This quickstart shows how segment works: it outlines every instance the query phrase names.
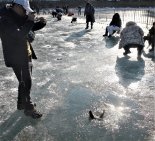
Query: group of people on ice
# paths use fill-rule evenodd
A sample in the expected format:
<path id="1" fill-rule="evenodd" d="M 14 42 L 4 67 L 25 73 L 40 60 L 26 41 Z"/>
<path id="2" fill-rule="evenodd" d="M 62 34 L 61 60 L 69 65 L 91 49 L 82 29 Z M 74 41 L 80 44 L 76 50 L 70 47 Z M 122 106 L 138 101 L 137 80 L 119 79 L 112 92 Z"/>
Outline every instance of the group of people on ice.
<path id="1" fill-rule="evenodd" d="M 125 27 L 122 30 L 122 22 L 119 13 L 115 13 L 112 18 L 111 22 L 110 22 L 109 26 L 106 27 L 104 37 L 106 37 L 110 38 L 113 34 L 117 33 L 121 35 L 120 36 L 119 49 L 124 48 L 125 52 L 122 54 L 126 55 L 130 53 L 131 53 L 130 48 L 137 48 L 137 58 L 140 59 L 144 46 L 144 42 L 147 40 L 149 44 L 152 48 L 149 50 L 150 52 L 154 51 L 155 35 L 155 23 L 154 21 L 153 25 L 149 31 L 148 35 L 144 37 L 144 33 L 142 28 L 136 24 L 136 22 L 131 21 L 127 22 Z M 86 28 L 84 29 L 88 29 L 90 25 L 91 30 L 92 28 L 93 30 L 93 25 L 95 21 L 95 15 L 94 17 L 95 11 L 95 10 L 93 6 L 88 2 L 85 7 L 84 11 L 84 15 L 86 18 Z M 81 10 L 81 7 L 78 9 Z M 79 11 L 78 12 L 79 14 Z"/>
<path id="2" fill-rule="evenodd" d="M 131 21 L 127 22 L 125 28 L 122 29 L 122 32 L 121 30 L 122 26 L 122 22 L 119 13 L 115 13 L 112 18 L 111 22 L 110 22 L 109 26 L 106 27 L 105 34 L 102 36 L 106 37 L 107 36 L 109 38 L 115 33 L 121 34 L 120 35 L 119 49 L 124 48 L 125 52 L 122 54 L 126 55 L 130 53 L 131 53 L 130 48 L 137 48 L 138 53 L 137 54 L 137 58 L 140 59 L 141 57 L 142 52 L 144 47 L 144 43 L 147 39 L 152 48 L 149 50 L 150 52 L 154 51 L 155 35 L 155 21 L 153 24 L 147 36 L 144 36 L 144 33 L 141 27 L 136 24 L 135 22 Z M 90 28 L 89 27 L 89 21 L 91 24 L 91 29 L 93 28 L 93 24 L 95 21 L 94 13 L 95 13 L 94 7 L 89 3 L 87 3 L 85 7 L 84 15 L 86 15 L 86 29 Z"/>
<path id="3" fill-rule="evenodd" d="M 46 24 L 46 19 L 42 17 L 36 18 L 34 12 L 30 7 L 29 0 L 13 0 L 11 4 L 6 6 L 0 10 L 0 35 L 4 57 L 4 59 L 6 66 L 11 68 L 15 74 L 19 83 L 18 89 L 17 106 L 17 110 L 24 110 L 24 114 L 31 117 L 35 119 L 41 118 L 42 114 L 36 109 L 36 104 L 32 103 L 30 94 L 32 83 L 31 72 L 32 74 L 32 59 L 37 59 L 37 58 L 31 44 L 35 37 L 35 31 L 43 28 Z M 119 48 L 124 48 L 124 55 L 130 54 L 130 47 L 137 47 L 138 53 L 138 58 L 142 57 L 141 56 L 144 45 L 144 41 L 148 40 L 149 43 L 152 47 L 150 51 L 154 51 L 155 33 L 155 21 L 152 27 L 149 31 L 148 35 L 144 37 L 144 32 L 135 22 L 131 21 L 126 23 L 126 27 L 121 31 L 122 24 L 120 16 L 118 13 L 115 13 L 110 24 L 106 28 L 105 34 L 103 36 L 110 38 L 115 32 L 120 33 L 120 39 Z M 94 7 L 90 3 L 86 3 L 84 14 L 86 17 L 86 29 L 88 29 L 90 24 L 92 30 L 95 19 L 94 14 L 95 12 Z M 57 12 L 60 11 L 57 7 Z"/>
<path id="4" fill-rule="evenodd" d="M 144 47 L 144 43 L 147 39 L 152 48 L 149 50 L 150 52 L 154 51 L 155 35 L 155 22 L 153 22 L 153 24 L 147 36 L 144 36 L 144 33 L 141 27 L 136 24 L 135 22 L 131 21 L 127 22 L 125 27 L 124 27 L 121 32 L 122 22 L 120 16 L 118 13 L 115 13 L 113 16 L 112 20 L 108 26 L 106 28 L 105 34 L 102 36 L 106 37 L 107 36 L 109 38 L 115 33 L 117 32 L 119 34 L 120 32 L 120 36 L 119 49 L 124 48 L 125 52 L 122 54 L 126 55 L 130 53 L 131 53 L 130 48 L 137 48 L 138 53 L 137 54 L 137 58 L 140 59 L 141 57 L 142 52 Z"/>
<path id="5" fill-rule="evenodd" d="M 53 18 L 55 18 L 56 17 L 58 21 L 61 20 L 63 14 L 66 15 L 70 16 L 74 15 L 74 13 L 70 11 L 69 12 L 69 7 L 67 6 L 63 6 L 65 7 L 61 8 L 58 6 L 56 6 L 56 8 L 52 10 L 51 15 L 52 13 Z"/>

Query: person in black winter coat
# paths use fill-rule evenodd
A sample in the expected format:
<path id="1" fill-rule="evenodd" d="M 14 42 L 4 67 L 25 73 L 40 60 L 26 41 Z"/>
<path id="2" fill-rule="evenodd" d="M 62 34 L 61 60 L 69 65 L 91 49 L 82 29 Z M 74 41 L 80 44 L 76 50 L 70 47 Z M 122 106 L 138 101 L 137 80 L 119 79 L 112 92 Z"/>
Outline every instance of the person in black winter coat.
<path id="1" fill-rule="evenodd" d="M 57 15 L 57 13 L 55 9 L 52 11 L 52 15 L 54 19 Z"/>
<path id="2" fill-rule="evenodd" d="M 112 20 L 109 25 L 109 26 L 106 27 L 106 30 L 104 35 L 102 36 L 106 36 L 110 37 L 117 31 L 119 34 L 120 30 L 120 29 L 122 25 L 121 19 L 119 14 L 117 13 L 116 12 L 113 16 Z M 109 36 L 108 34 L 109 32 Z"/>
<path id="3" fill-rule="evenodd" d="M 148 40 L 150 46 L 151 44 L 152 48 L 148 51 L 152 52 L 150 51 L 154 51 L 155 41 L 155 22 L 153 22 L 153 25 L 149 31 L 149 34 L 146 36 L 144 36 L 144 41 Z"/>
<path id="4" fill-rule="evenodd" d="M 95 16 L 94 18 L 95 11 L 94 7 L 89 3 L 87 3 L 85 7 L 84 16 L 86 16 L 86 28 L 84 29 L 88 29 L 89 27 L 89 21 L 91 24 L 91 30 L 93 28 L 93 24 L 95 21 Z"/>
<path id="5" fill-rule="evenodd" d="M 4 58 L 5 63 L 7 67 L 11 67 L 13 70 L 19 82 L 18 93 L 17 109 L 20 110 L 24 110 L 25 115 L 30 116 L 33 118 L 38 118 L 42 117 L 42 114 L 35 109 L 35 104 L 32 103 L 31 100 L 30 94 L 32 82 L 31 77 L 31 72 L 29 68 L 29 64 L 31 61 L 32 53 L 28 39 L 28 34 L 30 31 L 34 26 L 34 22 L 35 14 L 34 16 L 33 11 L 30 7 L 29 2 L 28 0 L 14 0 L 12 4 L 9 7 L 5 7 L 0 10 L 0 37 L 2 42 L 2 46 Z"/>

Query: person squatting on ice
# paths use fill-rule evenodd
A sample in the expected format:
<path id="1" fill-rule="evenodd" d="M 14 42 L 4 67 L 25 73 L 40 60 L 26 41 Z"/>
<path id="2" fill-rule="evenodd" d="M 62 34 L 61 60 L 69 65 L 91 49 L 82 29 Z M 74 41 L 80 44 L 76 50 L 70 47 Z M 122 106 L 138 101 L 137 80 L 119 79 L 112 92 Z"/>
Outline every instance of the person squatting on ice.
<path id="1" fill-rule="evenodd" d="M 32 52 L 32 47 L 29 42 L 28 39 L 28 34 L 33 27 L 34 25 L 34 20 L 35 16 L 33 12 L 34 12 L 30 7 L 29 1 L 27 0 L 14 0 L 10 6 L 5 7 L 1 9 L 0 10 L 0 39 L 1 37 L 3 51 L 4 59 L 6 66 L 12 68 L 19 82 L 18 90 L 18 94 L 17 109 L 20 110 L 24 110 L 24 114 L 33 118 L 38 118 L 42 117 L 42 114 L 35 109 L 36 105 L 31 102 L 30 92 L 32 83 L 31 76 L 31 69 L 29 69 L 29 62 L 31 62 Z"/>
<path id="2" fill-rule="evenodd" d="M 144 33 L 143 31 L 135 22 L 131 21 L 126 23 L 126 26 L 121 32 L 119 45 L 119 49 L 124 48 L 125 52 L 122 54 L 126 55 L 130 53 L 131 53 L 130 50 L 130 48 L 134 48 L 136 47 L 138 52 L 137 57 L 137 59 L 140 59 L 141 57 L 142 52 L 144 45 L 144 41 L 143 39 Z"/>
<path id="3" fill-rule="evenodd" d="M 60 21 L 62 17 L 62 13 L 60 12 L 56 14 L 58 15 L 56 16 L 58 21 Z"/>
<path id="4" fill-rule="evenodd" d="M 106 30 L 104 35 L 102 36 L 106 36 L 111 37 L 115 32 L 119 33 L 122 25 L 122 22 L 119 14 L 117 13 L 115 13 L 112 18 L 112 20 L 109 25 L 109 26 L 106 27 Z M 108 34 L 109 32 L 109 36 Z"/>
<path id="5" fill-rule="evenodd" d="M 149 52 L 154 51 L 155 41 L 155 22 L 153 22 L 153 26 L 152 26 L 150 30 L 149 28 L 149 32 L 147 36 L 144 36 L 144 43 L 147 39 L 150 46 L 151 45 L 152 48 L 148 51 L 151 51 Z"/>
<path id="6" fill-rule="evenodd" d="M 84 29 L 88 29 L 89 27 L 89 21 L 91 24 L 91 29 L 93 29 L 93 24 L 95 21 L 95 16 L 94 18 L 95 11 L 94 7 L 89 3 L 87 3 L 85 7 L 84 16 L 86 16 L 86 28 Z"/>

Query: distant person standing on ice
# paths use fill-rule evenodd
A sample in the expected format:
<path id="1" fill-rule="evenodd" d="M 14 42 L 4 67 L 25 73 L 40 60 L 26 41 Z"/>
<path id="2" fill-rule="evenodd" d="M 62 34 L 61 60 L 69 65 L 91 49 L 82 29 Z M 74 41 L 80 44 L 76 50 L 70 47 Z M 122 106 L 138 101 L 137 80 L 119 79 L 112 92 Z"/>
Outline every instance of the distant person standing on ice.
<path id="1" fill-rule="evenodd" d="M 106 36 L 110 37 L 117 31 L 119 34 L 120 30 L 120 29 L 122 25 L 121 19 L 119 14 L 117 13 L 116 12 L 113 16 L 112 20 L 109 25 L 109 26 L 106 27 L 106 30 L 104 35 L 102 36 Z M 108 34 L 109 32 L 109 36 Z"/>
<path id="2" fill-rule="evenodd" d="M 78 14 L 80 17 L 81 13 L 81 6 L 78 6 Z"/>
<path id="3" fill-rule="evenodd" d="M 88 29 L 89 27 L 89 21 L 91 24 L 91 30 L 93 28 L 93 24 L 95 21 L 95 17 L 94 16 L 95 10 L 93 6 L 89 3 L 87 3 L 85 7 L 84 16 L 86 16 L 86 28 L 84 29 Z"/>
<path id="4" fill-rule="evenodd" d="M 126 55 L 130 53 L 131 53 L 130 50 L 130 48 L 137 48 L 138 53 L 137 55 L 137 59 L 140 59 L 141 57 L 142 52 L 144 45 L 144 41 L 143 39 L 144 33 L 143 31 L 135 22 L 131 21 L 126 23 L 126 27 L 122 30 L 120 37 L 119 49 L 124 48 L 125 52 L 122 54 Z"/>
<path id="5" fill-rule="evenodd" d="M 30 32 L 34 25 L 34 21 L 35 17 L 34 12 L 30 7 L 29 1 L 27 0 L 13 0 L 12 4 L 8 6 L 1 9 L 0 12 L 0 38 L 1 38 L 4 57 L 5 62 L 6 66 L 12 68 L 17 78 L 19 83 L 18 90 L 18 94 L 17 109 L 20 110 L 24 110 L 24 114 L 28 116 L 30 116 L 35 119 L 43 117 L 42 116 L 42 114 L 35 109 L 36 105 L 32 103 L 30 94 L 32 83 L 30 66 L 31 60 L 31 56 L 32 52 L 31 51 L 29 42 L 27 38 L 29 32 Z"/>

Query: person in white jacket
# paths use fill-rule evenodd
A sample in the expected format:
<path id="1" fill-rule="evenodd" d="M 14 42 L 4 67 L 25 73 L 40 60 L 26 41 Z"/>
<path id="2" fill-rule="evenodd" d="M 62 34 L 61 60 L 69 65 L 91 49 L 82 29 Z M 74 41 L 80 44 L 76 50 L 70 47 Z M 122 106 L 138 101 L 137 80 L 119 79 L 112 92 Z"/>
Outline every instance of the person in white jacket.
<path id="1" fill-rule="evenodd" d="M 119 49 L 124 48 L 125 52 L 122 54 L 126 55 L 130 53 L 131 53 L 130 50 L 130 48 L 137 48 L 138 54 L 137 53 L 137 58 L 140 59 L 141 57 L 142 52 L 144 45 L 144 41 L 143 39 L 144 33 L 142 29 L 142 28 L 139 27 L 135 22 L 131 21 L 129 22 L 128 23 L 127 21 L 126 26 L 122 31 L 120 36 Z"/>

